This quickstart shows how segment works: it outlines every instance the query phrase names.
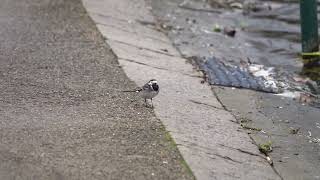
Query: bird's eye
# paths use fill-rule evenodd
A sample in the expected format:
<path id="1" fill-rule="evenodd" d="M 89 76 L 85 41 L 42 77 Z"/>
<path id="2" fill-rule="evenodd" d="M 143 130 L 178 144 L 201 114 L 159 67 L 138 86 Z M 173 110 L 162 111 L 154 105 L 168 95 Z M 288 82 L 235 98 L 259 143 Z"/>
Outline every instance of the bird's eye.
<path id="1" fill-rule="evenodd" d="M 158 91 L 159 90 L 159 86 L 155 83 L 153 84 L 152 85 L 153 90 Z"/>

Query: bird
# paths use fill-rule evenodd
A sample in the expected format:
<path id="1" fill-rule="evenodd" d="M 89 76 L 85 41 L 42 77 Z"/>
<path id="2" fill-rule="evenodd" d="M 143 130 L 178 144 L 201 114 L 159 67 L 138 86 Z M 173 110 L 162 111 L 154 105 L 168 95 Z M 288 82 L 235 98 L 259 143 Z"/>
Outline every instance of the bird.
<path id="1" fill-rule="evenodd" d="M 156 79 L 151 79 L 145 84 L 141 87 L 140 87 L 135 90 L 123 91 L 124 92 L 135 92 L 139 93 L 139 94 L 144 100 L 147 107 L 147 99 L 150 99 L 151 101 L 151 105 L 152 109 L 153 107 L 152 99 L 156 96 L 157 96 L 160 90 L 159 87 L 158 83 Z"/>

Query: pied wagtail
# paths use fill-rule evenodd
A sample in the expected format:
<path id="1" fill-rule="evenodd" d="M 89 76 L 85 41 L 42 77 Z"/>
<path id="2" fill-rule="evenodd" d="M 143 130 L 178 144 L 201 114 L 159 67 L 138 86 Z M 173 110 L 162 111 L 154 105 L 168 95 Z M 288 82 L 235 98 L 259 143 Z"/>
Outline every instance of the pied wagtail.
<path id="1" fill-rule="evenodd" d="M 145 85 L 140 88 L 136 89 L 137 90 L 123 91 L 124 92 L 135 92 L 139 93 L 139 95 L 144 99 L 147 107 L 147 99 L 150 99 L 152 107 L 153 107 L 152 98 L 154 98 L 159 92 L 159 86 L 156 79 L 151 79 L 150 81 L 145 84 Z"/>

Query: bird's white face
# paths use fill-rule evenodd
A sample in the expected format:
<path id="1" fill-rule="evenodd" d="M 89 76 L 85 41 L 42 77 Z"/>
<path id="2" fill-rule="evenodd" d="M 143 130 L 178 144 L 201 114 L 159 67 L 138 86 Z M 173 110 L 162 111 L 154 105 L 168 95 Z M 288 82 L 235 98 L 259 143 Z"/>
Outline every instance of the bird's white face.
<path id="1" fill-rule="evenodd" d="M 155 84 L 157 84 L 157 80 L 153 79 L 151 80 L 150 80 L 148 84 L 150 85 Z"/>

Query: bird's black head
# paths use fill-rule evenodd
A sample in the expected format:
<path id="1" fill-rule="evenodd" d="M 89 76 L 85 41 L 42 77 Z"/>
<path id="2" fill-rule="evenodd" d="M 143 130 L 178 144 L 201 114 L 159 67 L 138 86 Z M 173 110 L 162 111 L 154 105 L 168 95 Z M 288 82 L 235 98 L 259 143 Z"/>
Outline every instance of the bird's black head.
<path id="1" fill-rule="evenodd" d="M 156 79 L 151 79 L 148 83 L 149 87 L 150 85 L 154 91 L 159 91 L 159 87 Z"/>
<path id="2" fill-rule="evenodd" d="M 159 87 L 157 83 L 153 83 L 152 86 L 153 90 L 155 91 L 159 91 Z"/>

